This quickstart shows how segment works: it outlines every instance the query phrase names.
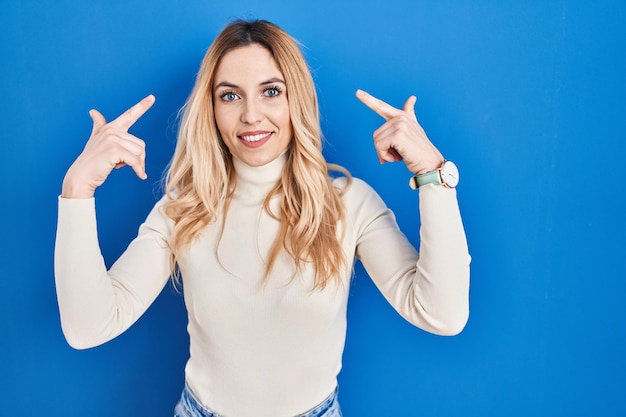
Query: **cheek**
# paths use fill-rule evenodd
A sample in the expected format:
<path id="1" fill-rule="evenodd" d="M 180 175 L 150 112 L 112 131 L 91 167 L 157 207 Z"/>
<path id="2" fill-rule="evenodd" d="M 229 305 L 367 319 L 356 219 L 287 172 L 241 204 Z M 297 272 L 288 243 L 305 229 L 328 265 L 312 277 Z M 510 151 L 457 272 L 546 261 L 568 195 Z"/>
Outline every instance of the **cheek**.
<path id="1" fill-rule="evenodd" d="M 222 136 L 226 135 L 229 130 L 229 127 L 231 124 L 228 112 L 224 111 L 223 106 L 216 106 L 214 109 L 215 122 L 218 130 Z"/>
<path id="2" fill-rule="evenodd" d="M 275 111 L 275 119 L 282 129 L 287 130 L 292 130 L 292 127 L 290 117 L 289 109 L 286 104 Z"/>

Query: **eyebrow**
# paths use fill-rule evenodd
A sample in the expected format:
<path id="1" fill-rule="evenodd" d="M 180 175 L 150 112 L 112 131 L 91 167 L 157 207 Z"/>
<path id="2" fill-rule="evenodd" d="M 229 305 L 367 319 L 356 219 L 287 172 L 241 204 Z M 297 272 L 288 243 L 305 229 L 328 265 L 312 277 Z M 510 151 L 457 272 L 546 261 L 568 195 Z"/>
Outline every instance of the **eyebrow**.
<path id="1" fill-rule="evenodd" d="M 261 86 L 278 83 L 282 83 L 282 84 L 286 85 L 286 82 L 280 78 L 276 77 L 273 77 L 258 84 Z M 235 84 L 231 83 L 227 81 L 222 81 L 215 86 L 215 90 L 222 87 L 231 88 L 238 88 L 239 86 Z"/>

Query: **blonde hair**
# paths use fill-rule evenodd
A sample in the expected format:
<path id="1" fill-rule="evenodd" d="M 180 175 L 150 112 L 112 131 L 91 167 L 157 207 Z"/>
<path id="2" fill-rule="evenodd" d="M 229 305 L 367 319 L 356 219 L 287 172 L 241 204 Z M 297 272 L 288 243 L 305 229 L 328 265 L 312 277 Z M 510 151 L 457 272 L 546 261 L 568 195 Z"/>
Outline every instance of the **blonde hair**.
<path id="1" fill-rule="evenodd" d="M 222 57 L 231 50 L 252 44 L 258 44 L 270 51 L 286 81 L 290 116 L 294 135 L 287 152 L 287 161 L 280 180 L 264 200 L 264 211 L 281 222 L 280 230 L 270 250 L 265 273 L 266 280 L 280 252 L 284 250 L 292 257 L 299 272 L 309 262 L 315 269 L 314 289 L 324 289 L 331 279 L 339 279 L 341 271 L 347 261 L 341 246 L 341 224 L 345 219 L 345 210 L 340 190 L 333 186 L 328 170 L 342 171 L 350 179 L 346 170 L 333 164 L 327 164 L 322 154 L 322 137 L 316 91 L 310 71 L 295 40 L 276 25 L 263 20 L 247 21 L 238 20 L 228 25 L 216 38 L 204 57 L 193 89 L 184 107 L 176 148 L 166 176 L 166 193 L 169 198 L 164 211 L 175 223 L 170 243 L 175 264 L 182 250 L 192 242 L 206 225 L 225 215 L 236 184 L 232 156 L 221 138 L 214 117 L 213 98 L 214 78 Z M 280 213 L 272 213 L 269 206 L 270 199 L 280 195 Z"/>

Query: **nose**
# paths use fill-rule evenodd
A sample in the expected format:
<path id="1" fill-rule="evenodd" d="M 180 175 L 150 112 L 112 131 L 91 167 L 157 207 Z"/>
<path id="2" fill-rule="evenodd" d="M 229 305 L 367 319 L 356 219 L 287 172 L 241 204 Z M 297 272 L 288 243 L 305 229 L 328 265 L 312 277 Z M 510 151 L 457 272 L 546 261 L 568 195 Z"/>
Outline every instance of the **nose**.
<path id="1" fill-rule="evenodd" d="M 254 124 L 262 120 L 262 111 L 260 103 L 258 103 L 253 99 L 247 99 L 244 103 L 242 107 L 241 122 L 248 124 Z"/>

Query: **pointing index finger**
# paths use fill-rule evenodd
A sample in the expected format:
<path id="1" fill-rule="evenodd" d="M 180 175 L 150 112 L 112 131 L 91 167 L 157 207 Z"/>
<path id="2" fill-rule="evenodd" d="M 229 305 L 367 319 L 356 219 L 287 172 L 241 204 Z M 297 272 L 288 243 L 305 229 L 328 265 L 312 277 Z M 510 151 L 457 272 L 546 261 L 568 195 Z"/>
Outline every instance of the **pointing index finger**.
<path id="1" fill-rule="evenodd" d="M 402 110 L 398 109 L 375 97 L 364 91 L 360 89 L 356 91 L 356 97 L 364 104 L 369 108 L 382 117 L 387 120 L 396 116 L 402 112 Z"/>
<path id="2" fill-rule="evenodd" d="M 155 101 L 155 96 L 151 94 L 146 97 L 128 109 L 114 120 L 110 123 L 116 126 L 125 130 L 128 130 L 145 112 L 151 108 Z"/>

